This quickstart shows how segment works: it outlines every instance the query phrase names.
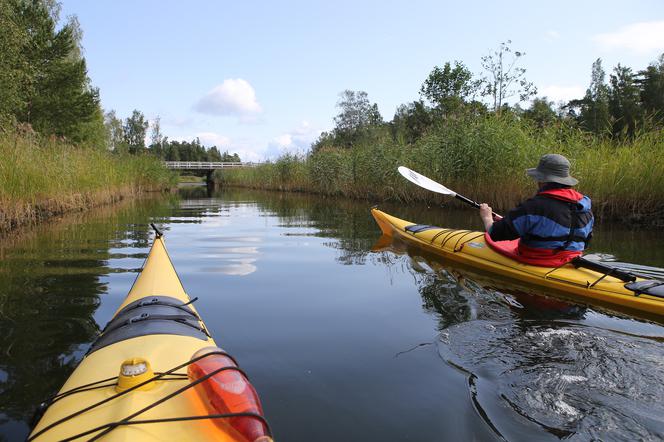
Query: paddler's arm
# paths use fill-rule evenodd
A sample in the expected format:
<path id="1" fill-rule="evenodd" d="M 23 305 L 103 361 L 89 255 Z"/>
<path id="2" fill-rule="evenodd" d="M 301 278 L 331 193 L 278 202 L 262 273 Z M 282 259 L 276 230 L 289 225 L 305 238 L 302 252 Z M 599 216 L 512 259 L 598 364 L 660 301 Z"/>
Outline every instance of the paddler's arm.
<path id="1" fill-rule="evenodd" d="M 480 206 L 480 216 L 484 224 L 486 230 L 494 241 L 499 241 L 516 239 L 520 237 L 519 234 L 513 226 L 511 220 L 517 211 L 515 210 L 510 211 L 506 217 L 496 221 L 494 221 L 492 208 L 486 203 L 482 203 Z"/>

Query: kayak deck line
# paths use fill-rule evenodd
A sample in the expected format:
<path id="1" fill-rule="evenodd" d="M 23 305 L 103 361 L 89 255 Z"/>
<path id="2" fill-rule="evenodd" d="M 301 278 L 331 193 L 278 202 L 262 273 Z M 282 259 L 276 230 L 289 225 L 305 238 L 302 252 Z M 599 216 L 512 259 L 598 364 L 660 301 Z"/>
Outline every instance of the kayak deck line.
<path id="1" fill-rule="evenodd" d="M 127 296 L 58 393 L 42 404 L 42 411 L 27 440 L 90 440 L 119 441 L 200 440 L 272 442 L 272 433 L 263 413 L 258 397 L 246 374 L 229 354 L 218 347 L 193 304 L 196 299 L 188 296 L 166 250 L 162 232 L 155 228 L 156 235 L 146 259 Z"/>
<path id="2" fill-rule="evenodd" d="M 626 287 L 625 281 L 608 273 L 600 272 L 583 267 L 576 268 L 573 263 L 566 263 L 557 267 L 544 267 L 518 262 L 493 250 L 485 240 L 483 232 L 445 228 L 424 229 L 417 232 L 408 231 L 408 227 L 418 224 L 397 218 L 373 207 L 371 212 L 383 234 L 413 243 L 438 256 L 478 269 L 532 285 L 543 287 L 584 302 L 596 302 L 611 308 L 626 309 L 633 313 L 644 313 L 650 318 L 654 315 L 658 321 L 664 320 L 664 299 L 655 294 L 639 293 Z M 639 282 L 646 281 L 642 278 L 634 278 Z"/>

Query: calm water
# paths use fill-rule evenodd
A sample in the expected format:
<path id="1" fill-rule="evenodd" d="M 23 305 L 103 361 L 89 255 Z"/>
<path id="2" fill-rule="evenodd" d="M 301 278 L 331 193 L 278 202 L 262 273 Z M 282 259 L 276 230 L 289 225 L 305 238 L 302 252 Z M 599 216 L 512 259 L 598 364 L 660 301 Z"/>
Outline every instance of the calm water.
<path id="1" fill-rule="evenodd" d="M 57 391 L 127 292 L 148 251 L 151 235 L 147 224 L 153 220 L 164 227 L 169 252 L 189 294 L 200 297 L 197 306 L 217 342 L 237 357 L 257 388 L 278 441 L 524 440 L 658 440 L 664 437 L 664 326 L 524 293 L 519 289 L 454 267 L 399 244 L 376 243 L 380 234 L 368 211 L 370 203 L 281 194 L 232 190 L 208 195 L 204 188 L 183 189 L 180 196 L 133 202 L 66 219 L 0 242 L 0 440 L 20 440 L 26 436 L 35 404 Z M 660 232 L 631 231 L 624 227 L 605 227 L 597 233 L 593 251 L 615 254 L 619 260 L 664 267 L 664 238 Z M 407 219 L 453 227 L 480 227 L 475 212 L 383 205 L 383 209 Z"/>

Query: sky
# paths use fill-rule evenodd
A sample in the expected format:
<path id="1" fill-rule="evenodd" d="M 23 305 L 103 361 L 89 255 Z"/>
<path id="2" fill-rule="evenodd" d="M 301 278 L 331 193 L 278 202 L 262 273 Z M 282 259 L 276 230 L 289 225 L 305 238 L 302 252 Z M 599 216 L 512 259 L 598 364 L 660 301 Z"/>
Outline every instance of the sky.
<path id="1" fill-rule="evenodd" d="M 384 120 L 390 120 L 399 105 L 419 99 L 419 89 L 434 66 L 459 60 L 477 75 L 482 74 L 481 57 L 494 51 L 501 43 L 511 39 L 511 47 L 527 54 L 519 60 L 526 71 L 526 78 L 537 86 L 539 95 L 556 102 L 582 97 L 589 83 L 592 62 L 601 57 L 607 74 L 619 63 L 640 71 L 664 53 L 664 0 L 625 0 L 493 1 L 389 1 L 336 0 L 332 2 L 301 1 L 141 0 L 63 0 L 63 16 L 77 15 L 83 31 L 82 43 L 92 84 L 99 88 L 103 108 L 125 119 L 136 108 L 152 121 L 159 117 L 162 132 L 172 140 L 191 140 L 198 137 L 203 144 L 238 153 L 244 162 L 272 159 L 285 152 L 304 153 L 321 132 L 333 128 L 339 93 L 346 89 L 367 91 L 370 101 L 377 103 Z"/>

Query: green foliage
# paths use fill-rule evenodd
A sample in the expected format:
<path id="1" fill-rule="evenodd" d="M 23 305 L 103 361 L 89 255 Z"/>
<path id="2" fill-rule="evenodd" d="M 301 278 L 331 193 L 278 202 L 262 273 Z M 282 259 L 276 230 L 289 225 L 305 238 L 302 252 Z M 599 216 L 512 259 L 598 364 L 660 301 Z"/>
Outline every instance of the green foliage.
<path id="1" fill-rule="evenodd" d="M 104 115 L 104 124 L 107 135 L 107 143 L 108 149 L 117 153 L 128 153 L 128 148 L 125 142 L 123 125 L 121 120 L 116 115 L 115 111 L 111 110 Z"/>
<path id="2" fill-rule="evenodd" d="M 633 137 L 636 133 L 637 124 L 642 117 L 642 109 L 640 105 L 640 91 L 634 75 L 630 68 L 618 64 L 610 78 L 611 87 L 609 97 L 609 108 L 613 121 L 612 131 L 614 136 L 618 136 L 624 134 L 628 136 Z"/>
<path id="3" fill-rule="evenodd" d="M 534 122 L 537 126 L 541 128 L 555 123 L 557 119 L 557 115 L 553 108 L 553 102 L 548 101 L 546 97 L 541 98 L 535 98 L 532 102 L 531 107 L 524 112 L 524 116 Z"/>
<path id="4" fill-rule="evenodd" d="M 434 113 L 421 101 L 416 101 L 411 103 L 400 105 L 397 109 L 392 121 L 390 122 L 390 126 L 394 140 L 404 144 L 411 144 L 421 137 L 431 128 L 434 123 Z"/>
<path id="5" fill-rule="evenodd" d="M 222 162 L 241 162 L 240 156 L 236 153 L 231 154 L 227 151 L 221 152 L 215 145 L 207 149 L 199 142 L 201 141 L 197 138 L 190 142 L 184 141 L 170 141 L 164 138 L 161 143 L 151 145 L 149 151 L 153 154 L 167 161 Z"/>
<path id="6" fill-rule="evenodd" d="M 582 128 L 595 134 L 602 135 L 606 134 L 610 128 L 611 120 L 609 112 L 609 96 L 610 90 L 605 81 L 605 73 L 601 64 L 601 59 L 598 58 L 592 65 L 591 80 L 590 84 L 583 99 L 577 100 L 572 100 L 568 106 L 578 112 L 577 121 Z"/>
<path id="7" fill-rule="evenodd" d="M 364 138 L 371 132 L 372 128 L 378 127 L 384 124 L 383 120 L 376 103 L 371 104 L 368 98 L 368 94 L 363 91 L 356 91 L 346 90 L 340 93 L 340 98 L 336 105 L 340 111 L 338 115 L 334 118 L 335 124 L 334 130 L 330 133 L 324 132 L 314 144 L 311 148 L 315 151 L 330 145 L 350 147 Z"/>
<path id="8" fill-rule="evenodd" d="M 420 94 L 433 104 L 435 108 L 444 114 L 454 112 L 476 94 L 481 85 L 481 81 L 473 79 L 472 73 L 467 69 L 463 63 L 455 61 L 453 69 L 448 61 L 445 63 L 442 69 L 436 65 L 423 84 L 420 90 Z"/>
<path id="9" fill-rule="evenodd" d="M 60 213 L 72 208 L 81 209 L 98 202 L 95 198 L 112 198 L 116 194 L 138 192 L 143 189 L 165 189 L 175 184 L 175 175 L 163 167 L 160 160 L 150 155 L 115 155 L 102 149 L 86 149 L 51 137 L 45 138 L 33 133 L 0 132 L 0 156 L 9 167 L 0 167 L 0 230 L 25 222 L 33 221 L 40 216 L 40 211 L 51 213 Z"/>
<path id="10" fill-rule="evenodd" d="M 660 128 L 664 123 L 664 54 L 662 54 L 656 62 L 654 62 L 644 70 L 640 71 L 636 80 L 640 87 L 640 96 L 643 110 L 646 115 L 651 116 L 660 124 Z"/>
<path id="11" fill-rule="evenodd" d="M 27 1 L 17 0 L 3 0 L 0 4 L 0 57 L 3 61 L 0 71 L 0 114 L 9 115 L 18 122 L 30 124 L 40 134 L 64 137 L 79 144 L 100 145 L 100 133 L 103 129 L 100 113 L 98 89 L 92 87 L 88 78 L 85 60 L 81 57 L 80 44 L 81 31 L 76 18 L 72 17 L 58 28 L 60 4 L 54 1 L 40 0 Z"/>
<path id="12" fill-rule="evenodd" d="M 12 3 L 6 0 L 0 0 L 0 57 L 1 61 L 0 66 L 0 125 L 5 124 L 14 117 L 16 113 L 22 112 L 26 104 L 22 98 L 21 86 L 26 84 L 27 71 L 22 51 L 24 44 L 27 38 L 25 29 L 19 26 L 16 19 L 16 12 Z"/>
<path id="13" fill-rule="evenodd" d="M 324 147 L 304 158 L 287 157 L 258 167 L 223 172 L 225 184 L 273 189 L 306 191 L 332 195 L 343 195 L 356 198 L 414 200 L 436 203 L 441 201 L 438 196 L 408 184 L 396 171 L 397 165 L 406 165 L 478 200 L 489 201 L 497 208 L 509 208 L 534 192 L 535 186 L 524 170 L 535 165 L 542 154 L 552 152 L 564 154 L 573 162 L 572 174 L 580 180 L 580 190 L 593 198 L 598 215 L 627 218 L 635 213 L 651 213 L 664 208 L 664 163 L 658 159 L 664 155 L 664 131 L 638 133 L 634 140 L 612 141 L 603 137 L 590 135 L 571 124 L 557 121 L 544 125 L 508 111 L 500 115 L 488 114 L 480 117 L 468 114 L 438 124 L 412 144 L 406 145 L 394 141 L 391 132 L 385 131 L 374 141 L 358 143 L 352 147 Z"/>
<path id="14" fill-rule="evenodd" d="M 135 109 L 132 113 L 131 117 L 127 118 L 123 126 L 123 140 L 127 147 L 130 154 L 134 154 L 139 153 L 145 150 L 145 138 L 149 124 L 144 115 L 140 111 Z"/>

